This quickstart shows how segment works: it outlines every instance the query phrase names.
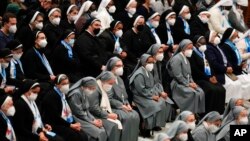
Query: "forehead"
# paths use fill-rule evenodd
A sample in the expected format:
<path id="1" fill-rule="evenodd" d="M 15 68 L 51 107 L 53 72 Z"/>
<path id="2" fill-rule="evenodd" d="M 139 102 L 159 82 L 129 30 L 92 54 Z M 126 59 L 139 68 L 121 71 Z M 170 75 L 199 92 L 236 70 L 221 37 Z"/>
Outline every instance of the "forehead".
<path id="1" fill-rule="evenodd" d="M 45 38 L 45 34 L 43 33 L 39 33 L 37 37 L 38 38 Z"/>
<path id="2" fill-rule="evenodd" d="M 61 15 L 61 12 L 60 12 L 57 10 L 53 12 L 52 15 L 52 16 Z"/>
<path id="3" fill-rule="evenodd" d="M 150 63 L 154 62 L 154 58 L 153 57 L 149 57 L 146 62 Z"/>
<path id="4" fill-rule="evenodd" d="M 137 23 L 144 23 L 145 21 L 146 20 L 142 17 L 138 19 Z"/>
<path id="5" fill-rule="evenodd" d="M 95 21 L 91 24 L 94 26 L 101 26 L 101 22 L 99 21 Z"/>

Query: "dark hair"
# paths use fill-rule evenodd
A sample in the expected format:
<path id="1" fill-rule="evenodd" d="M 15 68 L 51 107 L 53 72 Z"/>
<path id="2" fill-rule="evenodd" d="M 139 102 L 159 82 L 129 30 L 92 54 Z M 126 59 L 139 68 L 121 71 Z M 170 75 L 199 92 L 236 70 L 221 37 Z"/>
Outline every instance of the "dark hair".
<path id="1" fill-rule="evenodd" d="M 2 20 L 3 25 L 5 25 L 5 23 L 8 23 L 10 18 L 16 18 L 16 15 L 12 13 L 8 12 L 4 14 Z"/>

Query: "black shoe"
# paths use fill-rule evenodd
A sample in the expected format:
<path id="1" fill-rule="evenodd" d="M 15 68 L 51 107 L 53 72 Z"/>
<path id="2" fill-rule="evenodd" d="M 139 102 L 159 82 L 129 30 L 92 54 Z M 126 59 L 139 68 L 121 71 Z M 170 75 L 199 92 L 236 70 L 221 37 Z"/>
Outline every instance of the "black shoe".
<path id="1" fill-rule="evenodd" d="M 152 136 L 150 133 L 151 130 L 145 129 L 144 129 L 140 131 L 140 136 L 142 136 L 144 138 L 151 138 Z"/>
<path id="2" fill-rule="evenodd" d="M 154 126 L 153 131 L 161 131 L 163 129 L 160 127 L 155 127 Z"/>

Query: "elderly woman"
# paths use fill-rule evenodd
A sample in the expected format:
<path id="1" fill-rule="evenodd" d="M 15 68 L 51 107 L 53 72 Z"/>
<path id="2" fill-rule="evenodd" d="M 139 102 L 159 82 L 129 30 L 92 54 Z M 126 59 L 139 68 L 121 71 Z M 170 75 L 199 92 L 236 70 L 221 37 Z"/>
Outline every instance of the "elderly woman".
<path id="1" fill-rule="evenodd" d="M 164 51 L 163 46 L 162 46 L 159 44 L 153 44 L 149 49 L 147 52 L 148 54 L 152 55 L 155 60 L 154 67 L 151 73 L 153 73 L 152 74 L 154 78 L 155 84 L 157 84 L 161 87 L 159 87 L 159 92 L 161 93 L 162 99 L 166 101 L 166 108 L 167 106 L 166 115 L 166 121 L 171 121 L 173 118 L 175 116 L 171 114 L 175 111 L 172 110 L 174 110 L 172 106 L 173 106 L 174 102 L 169 98 L 167 93 L 164 92 L 163 83 L 163 81 L 167 81 L 163 79 L 162 63 L 164 56 Z"/>
<path id="2" fill-rule="evenodd" d="M 248 123 L 248 114 L 249 114 L 247 110 L 243 107 L 239 106 L 235 106 L 232 111 L 232 115 L 233 117 L 230 121 L 220 128 L 216 135 L 216 141 L 220 141 L 221 140 L 226 141 L 230 141 L 230 125 L 247 125 Z"/>
<path id="3" fill-rule="evenodd" d="M 187 133 L 189 128 L 188 129 L 188 125 L 183 121 L 178 120 L 174 122 L 169 129 L 168 128 L 167 134 L 171 140 L 172 141 L 187 141 L 188 137 Z"/>
<path id="4" fill-rule="evenodd" d="M 191 57 L 193 50 L 193 46 L 192 41 L 188 40 L 189 39 L 185 39 L 180 42 L 179 47 L 172 58 L 167 66 L 169 70 L 168 70 L 173 79 L 171 83 L 171 86 L 173 98 L 179 107 L 181 111 L 188 110 L 196 114 L 197 113 L 204 113 L 205 111 L 205 95 L 202 89 L 193 81 L 192 77 L 190 64 L 187 58 L 187 57 Z"/>
<path id="5" fill-rule="evenodd" d="M 97 90 L 91 95 L 89 95 L 87 96 L 89 100 L 90 106 L 90 111 L 94 116 L 102 119 L 103 123 L 109 126 L 109 128 L 113 129 L 113 131 L 107 131 L 107 133 L 109 137 L 110 140 L 115 141 L 119 140 L 120 138 L 120 131 L 123 130 L 124 130 L 120 120 L 118 120 L 118 115 L 112 112 L 111 105 L 108 96 L 107 92 L 111 91 L 112 87 L 115 83 L 115 78 L 114 74 L 108 71 L 104 71 L 96 78 L 97 80 Z"/>
<path id="6" fill-rule="evenodd" d="M 84 77 L 76 83 L 72 85 L 67 96 L 68 102 L 71 109 L 72 110 L 73 118 L 82 125 L 81 128 L 90 138 L 91 141 L 94 140 L 102 141 L 106 141 L 108 137 L 106 133 L 107 130 L 107 132 L 111 132 L 112 128 L 106 127 L 103 123 L 101 119 L 96 118 L 91 114 L 89 110 L 90 106 L 87 96 L 93 94 L 96 90 L 97 86 L 96 79 L 92 77 Z"/>
<path id="7" fill-rule="evenodd" d="M 193 139 L 196 141 L 215 141 L 216 139 L 215 135 L 214 133 L 219 129 L 221 122 L 222 117 L 221 116 L 218 112 L 214 111 L 211 111 L 199 122 L 197 126 L 192 132 Z"/>
<path id="8" fill-rule="evenodd" d="M 164 127 L 165 126 L 166 112 L 166 105 L 163 99 L 162 100 L 162 95 L 159 91 L 160 85 L 154 82 L 153 74 L 149 73 L 153 70 L 154 65 L 154 61 L 153 57 L 148 54 L 143 54 L 140 59 L 138 66 L 132 74 L 129 81 L 130 87 L 133 94 L 133 102 L 136 104 L 143 119 L 144 125 L 145 126 L 141 128 L 147 130 L 146 133 L 148 135 L 150 129 L 160 130 L 159 126 L 160 127 Z"/>
<path id="9" fill-rule="evenodd" d="M 184 111 L 180 113 L 176 119 L 177 120 L 181 120 L 185 122 L 186 122 L 186 125 L 187 123 L 189 129 L 188 130 L 187 135 L 188 133 L 188 141 L 194 141 L 193 136 L 192 138 L 191 131 L 193 131 L 195 129 L 196 125 L 195 123 L 196 121 L 194 113 L 193 113 L 189 111 Z"/>
<path id="10" fill-rule="evenodd" d="M 118 114 L 119 118 L 123 124 L 123 128 L 122 132 L 121 141 L 128 141 L 126 140 L 132 141 L 136 141 L 138 140 L 139 128 L 139 121 L 140 119 L 138 113 L 132 109 L 131 105 L 129 104 L 128 97 L 123 80 L 122 81 L 121 77 L 123 74 L 123 64 L 122 60 L 117 57 L 113 57 L 106 63 L 107 70 L 112 72 L 115 76 L 116 77 L 116 81 L 111 90 L 111 91 L 108 92 L 109 96 L 111 107 L 114 112 L 114 113 Z"/>

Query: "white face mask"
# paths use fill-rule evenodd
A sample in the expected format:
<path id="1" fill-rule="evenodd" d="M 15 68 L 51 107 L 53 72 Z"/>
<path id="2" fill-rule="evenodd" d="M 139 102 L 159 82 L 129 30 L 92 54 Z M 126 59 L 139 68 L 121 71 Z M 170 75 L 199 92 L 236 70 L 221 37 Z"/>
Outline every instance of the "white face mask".
<path id="1" fill-rule="evenodd" d="M 181 133 L 179 136 L 180 141 L 187 141 L 188 139 L 188 135 L 185 133 Z"/>
<path id="2" fill-rule="evenodd" d="M 191 49 L 187 49 L 189 50 L 185 50 L 184 55 L 187 57 L 191 57 L 192 55 L 193 50 Z"/>
<path id="3" fill-rule="evenodd" d="M 203 24 L 204 22 L 204 24 L 208 22 L 209 20 L 207 16 L 203 17 L 199 16 L 199 17 L 202 22 Z"/>
<path id="4" fill-rule="evenodd" d="M 107 92 L 108 92 L 112 89 L 112 85 L 108 84 L 103 84 L 103 89 Z"/>
<path id="5" fill-rule="evenodd" d="M 15 108 L 16 107 L 12 106 L 7 110 L 6 115 L 9 116 L 14 116 L 15 112 Z"/>
<path id="6" fill-rule="evenodd" d="M 47 40 L 45 39 L 41 40 L 40 41 L 38 45 L 42 48 L 45 48 L 47 45 Z"/>
<path id="7" fill-rule="evenodd" d="M 220 44 L 221 41 L 219 37 L 215 37 L 214 41 L 214 45 L 216 45 Z"/>
<path id="8" fill-rule="evenodd" d="M 191 16 L 191 13 L 187 14 L 184 16 L 185 21 L 186 20 L 190 20 Z"/>
<path id="9" fill-rule="evenodd" d="M 28 97 L 29 100 L 31 101 L 35 101 L 37 98 L 38 94 L 36 93 L 31 92 L 31 93 Z"/>
<path id="10" fill-rule="evenodd" d="M 231 42 L 235 43 L 239 41 L 239 38 L 238 37 L 232 40 L 234 41 Z"/>
<path id="11" fill-rule="evenodd" d="M 91 11 L 90 16 L 93 18 L 97 18 L 95 17 L 99 14 L 98 13 L 96 10 L 92 12 Z"/>
<path id="12" fill-rule="evenodd" d="M 6 69 L 7 67 L 8 69 L 9 64 L 10 63 L 1 63 L 1 66 Z"/>
<path id="13" fill-rule="evenodd" d="M 123 34 L 123 31 L 121 30 L 119 30 L 115 32 L 115 36 L 120 38 Z"/>
<path id="14" fill-rule="evenodd" d="M 51 23 L 55 25 L 59 25 L 60 24 L 60 20 L 61 20 L 59 17 L 57 18 L 52 19 Z"/>
<path id="15" fill-rule="evenodd" d="M 248 118 L 246 117 L 244 117 L 239 120 L 240 125 L 244 125 L 248 124 Z"/>
<path id="16" fill-rule="evenodd" d="M 164 57 L 164 54 L 162 53 L 156 55 L 156 60 L 158 61 L 162 61 Z"/>
<path id="17" fill-rule="evenodd" d="M 207 48 L 206 45 L 202 45 L 198 48 L 201 52 L 205 52 Z"/>
<path id="18" fill-rule="evenodd" d="M 222 10 L 223 15 L 228 16 L 229 12 L 229 10 Z"/>
<path id="19" fill-rule="evenodd" d="M 153 70 L 154 66 L 154 64 L 152 63 L 148 63 L 150 64 L 146 64 L 145 69 L 150 72 Z"/>
<path id="20" fill-rule="evenodd" d="M 72 48 L 74 46 L 75 40 L 76 39 L 69 39 L 68 45 L 69 44 Z"/>
<path id="21" fill-rule="evenodd" d="M 72 16 L 71 17 L 71 21 L 75 21 L 76 20 L 78 16 L 76 15 Z"/>
<path id="22" fill-rule="evenodd" d="M 87 88 L 83 90 L 85 94 L 86 93 L 88 95 L 90 95 L 94 93 L 95 91 L 96 90 L 91 90 Z"/>
<path id="23" fill-rule="evenodd" d="M 176 20 L 177 19 L 168 19 L 167 21 L 169 25 L 173 26 L 175 24 Z"/>
<path id="24" fill-rule="evenodd" d="M 16 60 L 19 60 L 21 57 L 23 53 L 18 53 L 20 54 L 13 54 L 13 58 Z"/>
<path id="25" fill-rule="evenodd" d="M 136 12 L 136 8 L 129 8 L 128 11 L 129 14 L 134 15 Z"/>
<path id="26" fill-rule="evenodd" d="M 158 21 L 154 21 L 150 24 L 155 28 L 157 28 L 159 26 L 159 22 Z"/>
<path id="27" fill-rule="evenodd" d="M 194 130 L 196 126 L 195 122 L 191 122 L 187 123 L 187 124 L 189 128 L 189 129 Z"/>
<path id="28" fill-rule="evenodd" d="M 60 89 L 61 92 L 66 95 L 68 93 L 69 89 L 69 84 L 65 84 L 67 85 L 63 85 Z"/>
<path id="29" fill-rule="evenodd" d="M 22 3 L 26 0 L 18 0 Z"/>
<path id="30" fill-rule="evenodd" d="M 215 133 L 219 128 L 219 127 L 213 124 L 212 124 L 208 126 L 208 129 L 210 133 Z"/>
<path id="31" fill-rule="evenodd" d="M 123 68 L 124 67 L 120 67 L 115 70 L 115 75 L 120 76 L 122 76 L 124 71 Z"/>
<path id="32" fill-rule="evenodd" d="M 9 28 L 9 32 L 13 34 L 15 34 L 17 30 L 17 26 L 15 25 L 11 25 Z"/>
<path id="33" fill-rule="evenodd" d="M 43 24 L 44 23 L 40 22 L 36 24 L 35 27 L 40 30 L 42 30 L 43 26 Z"/>
<path id="34" fill-rule="evenodd" d="M 108 13 L 115 13 L 116 9 L 117 8 L 113 5 L 114 6 L 109 7 L 108 11 L 110 12 Z"/>

